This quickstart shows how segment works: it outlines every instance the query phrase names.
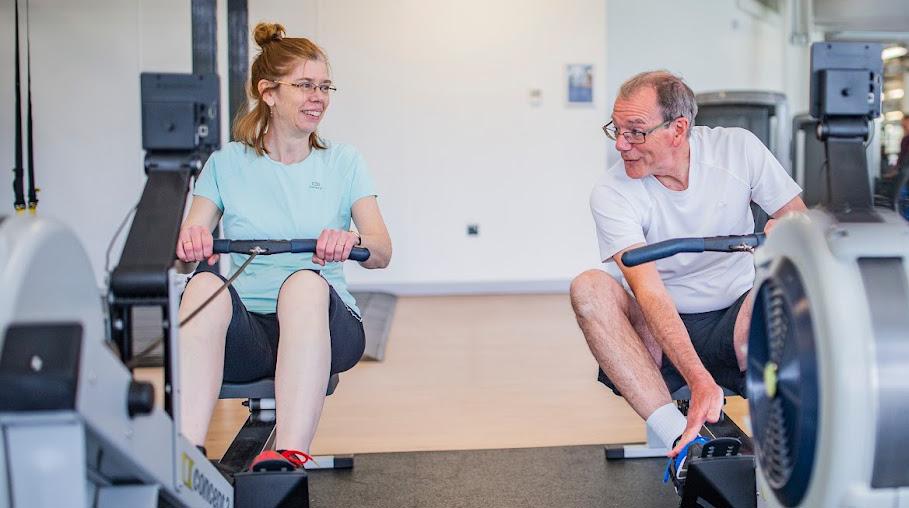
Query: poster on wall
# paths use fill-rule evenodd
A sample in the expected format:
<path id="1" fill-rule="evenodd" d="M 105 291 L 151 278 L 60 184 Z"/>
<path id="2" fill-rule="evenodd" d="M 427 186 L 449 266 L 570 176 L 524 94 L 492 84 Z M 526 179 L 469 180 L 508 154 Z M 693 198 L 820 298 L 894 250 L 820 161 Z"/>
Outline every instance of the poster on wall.
<path id="1" fill-rule="evenodd" d="M 593 105 L 593 65 L 589 64 L 568 64 L 566 67 L 566 73 L 568 93 L 567 98 L 569 105 Z"/>

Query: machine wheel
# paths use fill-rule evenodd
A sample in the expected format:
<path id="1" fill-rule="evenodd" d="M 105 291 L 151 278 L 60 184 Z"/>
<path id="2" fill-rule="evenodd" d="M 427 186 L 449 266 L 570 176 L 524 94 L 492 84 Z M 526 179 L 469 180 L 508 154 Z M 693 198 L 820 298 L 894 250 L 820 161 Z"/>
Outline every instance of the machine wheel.
<path id="1" fill-rule="evenodd" d="M 819 388 L 816 354 L 816 339 L 808 300 L 802 280 L 795 265 L 788 259 L 783 258 L 760 287 L 755 300 L 749 342 L 747 384 L 754 439 L 758 460 L 769 485 L 780 502 L 787 507 L 797 506 L 807 492 L 815 460 L 817 436 Z"/>

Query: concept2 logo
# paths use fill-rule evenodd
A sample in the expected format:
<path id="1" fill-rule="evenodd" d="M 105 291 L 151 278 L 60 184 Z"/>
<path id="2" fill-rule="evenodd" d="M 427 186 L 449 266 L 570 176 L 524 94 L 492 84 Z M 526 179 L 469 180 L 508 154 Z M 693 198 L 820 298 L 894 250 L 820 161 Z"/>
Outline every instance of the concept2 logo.
<path id="1" fill-rule="evenodd" d="M 183 485 L 189 489 L 194 491 L 208 503 L 213 508 L 228 508 L 230 505 L 230 496 L 226 495 L 218 490 L 217 488 L 199 469 L 195 468 L 195 461 L 184 452 L 181 458 L 181 478 Z"/>

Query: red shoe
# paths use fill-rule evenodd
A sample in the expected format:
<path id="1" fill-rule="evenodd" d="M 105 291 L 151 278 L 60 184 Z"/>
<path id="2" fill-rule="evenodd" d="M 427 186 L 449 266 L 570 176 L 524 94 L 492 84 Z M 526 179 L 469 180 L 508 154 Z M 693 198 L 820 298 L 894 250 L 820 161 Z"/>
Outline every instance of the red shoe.
<path id="1" fill-rule="evenodd" d="M 296 450 L 267 450 L 260 453 L 252 462 L 250 466 L 250 471 L 256 472 L 263 471 L 292 471 L 303 467 L 306 462 L 313 461 L 312 457 L 304 452 Z"/>

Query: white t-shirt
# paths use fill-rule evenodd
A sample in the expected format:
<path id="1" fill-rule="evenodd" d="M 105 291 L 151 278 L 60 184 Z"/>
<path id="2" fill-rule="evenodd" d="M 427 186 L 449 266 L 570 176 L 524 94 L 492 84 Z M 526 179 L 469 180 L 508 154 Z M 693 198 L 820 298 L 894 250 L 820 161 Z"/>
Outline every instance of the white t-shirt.
<path id="1" fill-rule="evenodd" d="M 754 201 L 769 214 L 773 214 L 802 191 L 757 137 L 742 128 L 712 128 L 695 126 L 690 135 L 690 164 L 688 189 L 676 192 L 665 187 L 653 176 L 637 179 L 628 178 L 621 160 L 610 168 L 593 189 L 590 199 L 590 207 L 596 223 L 601 258 L 604 263 L 612 262 L 615 254 L 637 243 L 652 244 L 666 239 L 751 234 L 755 228 L 749 202 Z M 752 255 L 748 253 L 683 253 L 655 262 L 658 271 L 680 313 L 699 313 L 726 308 L 753 286 L 754 272 Z"/>

